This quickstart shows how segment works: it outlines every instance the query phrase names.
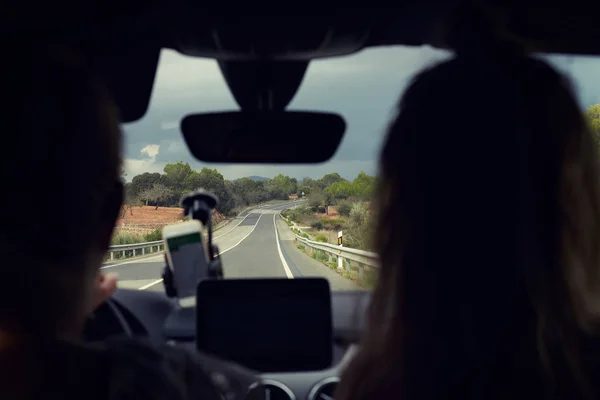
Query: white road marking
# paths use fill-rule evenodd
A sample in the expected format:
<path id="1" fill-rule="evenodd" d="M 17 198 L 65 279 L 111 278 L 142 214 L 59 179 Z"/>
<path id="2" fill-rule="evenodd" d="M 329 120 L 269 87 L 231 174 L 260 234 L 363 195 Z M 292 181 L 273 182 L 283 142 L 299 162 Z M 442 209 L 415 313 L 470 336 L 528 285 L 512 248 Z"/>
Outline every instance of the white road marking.
<path id="1" fill-rule="evenodd" d="M 231 250 L 236 247 L 244 241 L 256 228 L 260 220 L 264 214 L 260 214 L 260 215 L 252 229 L 249 233 L 244 236 L 241 240 L 234 245 L 230 247 L 225 250 L 219 252 L 219 254 L 223 254 L 228 251 Z"/>
<path id="2" fill-rule="evenodd" d="M 250 216 L 250 214 L 247 215 L 247 216 L 243 218 L 240 222 L 231 229 L 226 232 L 225 232 L 218 236 L 214 237 L 213 236 L 213 240 L 215 240 L 229 233 L 239 226 L 244 220 Z"/>
<path id="3" fill-rule="evenodd" d="M 273 215 L 273 224 L 275 232 L 277 248 L 280 259 L 286 274 L 289 279 L 293 279 L 294 277 L 283 255 L 280 244 L 278 232 L 276 224 L 276 220 L 277 214 Z"/>
<path id="4" fill-rule="evenodd" d="M 260 215 L 256 222 L 251 231 L 247 234 L 238 242 L 234 245 L 225 250 L 219 252 L 219 256 L 230 250 L 236 247 L 246 239 L 256 228 L 263 214 L 260 214 Z M 143 286 L 138 289 L 139 290 L 145 290 L 163 281 L 163 279 L 159 279 L 149 284 Z"/>
<path id="5" fill-rule="evenodd" d="M 159 279 L 155 281 L 141 287 L 137 290 L 144 290 L 149 288 L 157 284 L 162 282 L 163 280 L 164 279 Z"/>
<path id="6" fill-rule="evenodd" d="M 140 263 L 157 259 L 162 258 L 164 259 L 164 255 L 162 251 L 161 250 L 161 254 L 155 256 L 143 258 L 137 258 L 132 260 L 126 261 L 119 263 L 101 266 L 100 269 L 104 269 L 111 268 L 127 264 L 134 263 Z"/>
<path id="7" fill-rule="evenodd" d="M 144 258 L 138 258 L 114 264 L 104 265 L 100 269 L 106 269 L 132 263 L 136 263 L 140 262 L 151 261 L 159 258 L 160 257 L 164 257 L 164 251 L 161 251 L 160 255 Z M 238 224 L 228 231 L 223 233 L 218 236 L 213 238 L 213 241 L 229 233 L 239 226 L 250 214 L 249 214 L 241 220 Z"/>

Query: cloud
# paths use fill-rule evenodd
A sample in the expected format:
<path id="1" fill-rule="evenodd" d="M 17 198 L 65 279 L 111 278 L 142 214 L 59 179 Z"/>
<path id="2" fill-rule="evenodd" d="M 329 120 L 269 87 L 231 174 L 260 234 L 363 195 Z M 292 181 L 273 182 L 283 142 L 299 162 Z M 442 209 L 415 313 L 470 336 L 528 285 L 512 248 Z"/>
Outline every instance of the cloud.
<path id="1" fill-rule="evenodd" d="M 160 126 L 162 130 L 167 130 L 178 129 L 180 125 L 179 121 L 164 121 L 166 122 L 162 122 Z"/>
<path id="2" fill-rule="evenodd" d="M 160 172 L 168 162 L 187 161 L 197 170 L 205 166 L 218 169 L 228 180 L 250 175 L 272 177 L 282 172 L 297 177 L 319 177 L 327 173 L 336 172 L 351 179 L 362 170 L 369 173 L 376 173 L 378 155 L 388 122 L 393 113 L 400 95 L 415 74 L 421 70 L 448 57 L 449 53 L 426 47 L 391 46 L 361 51 L 355 55 L 314 61 L 310 64 L 301 87 L 289 107 L 293 110 L 314 110 L 340 113 L 346 120 L 348 128 L 340 147 L 331 161 L 317 165 L 240 165 L 206 164 L 197 162 L 186 147 L 179 129 L 179 122 L 186 114 L 238 109 L 215 60 L 188 57 L 170 50 L 162 51 L 149 109 L 145 117 L 140 121 L 124 126 L 125 138 L 126 168 L 130 177 L 143 172 Z M 571 77 L 583 108 L 600 102 L 600 58 L 555 56 L 545 57 Z M 304 143 L 301 137 L 289 138 L 295 145 L 305 146 L 307 150 L 319 143 Z"/>
<path id="3" fill-rule="evenodd" d="M 140 150 L 140 153 L 147 155 L 150 159 L 155 160 L 159 152 L 160 146 L 156 144 L 152 144 L 144 147 Z"/>
<path id="4" fill-rule="evenodd" d="M 156 159 L 159 153 L 160 145 L 156 144 L 149 144 L 140 149 L 139 153 L 141 153 L 142 157 L 137 159 L 127 158 L 124 161 L 124 165 L 127 176 L 132 178 L 137 175 L 147 172 L 162 172 L 163 166 L 162 167 L 156 163 Z"/>

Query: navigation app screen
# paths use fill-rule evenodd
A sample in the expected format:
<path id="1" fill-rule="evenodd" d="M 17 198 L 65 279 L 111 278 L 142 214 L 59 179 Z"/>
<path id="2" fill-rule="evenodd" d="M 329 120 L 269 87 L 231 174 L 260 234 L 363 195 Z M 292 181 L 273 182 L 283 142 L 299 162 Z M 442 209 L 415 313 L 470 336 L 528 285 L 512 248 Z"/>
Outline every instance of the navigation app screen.
<path id="1" fill-rule="evenodd" d="M 195 296 L 196 292 L 196 286 L 199 279 L 207 277 L 208 273 L 208 266 L 205 251 L 200 233 L 193 233 L 167 239 L 167 244 L 170 250 L 175 285 L 178 297 L 181 299 Z"/>

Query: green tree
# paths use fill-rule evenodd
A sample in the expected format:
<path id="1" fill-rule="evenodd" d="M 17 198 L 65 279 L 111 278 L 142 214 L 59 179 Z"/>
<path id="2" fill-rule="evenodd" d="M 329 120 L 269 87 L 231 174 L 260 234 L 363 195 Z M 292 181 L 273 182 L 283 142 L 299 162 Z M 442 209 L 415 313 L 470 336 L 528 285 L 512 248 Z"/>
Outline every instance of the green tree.
<path id="1" fill-rule="evenodd" d="M 137 193 L 134 193 L 133 189 L 133 185 L 130 181 L 124 184 L 124 194 L 125 194 L 123 203 L 124 207 L 123 211 L 128 210 L 130 213 L 130 215 L 133 215 L 133 206 L 140 206 L 143 204 L 139 197 Z M 121 219 L 122 217 L 125 215 L 121 215 Z"/>
<path id="2" fill-rule="evenodd" d="M 352 182 L 345 180 L 335 181 L 324 190 L 324 193 L 332 197 L 334 203 L 351 198 L 363 200 L 368 200 L 371 198 L 375 182 L 375 177 L 369 176 L 365 172 L 361 171 L 358 175 Z"/>
<path id="3" fill-rule="evenodd" d="M 323 176 L 319 181 L 319 185 L 320 185 L 322 189 L 325 189 L 332 185 L 333 183 L 345 181 L 345 179 L 341 177 L 338 173 L 331 173 Z"/>
<path id="4" fill-rule="evenodd" d="M 367 175 L 364 171 L 361 171 L 352 183 L 353 187 L 353 195 L 358 197 L 364 200 L 372 198 L 373 191 L 375 186 L 375 177 Z"/>
<path id="5" fill-rule="evenodd" d="M 356 192 L 354 184 L 352 182 L 344 181 L 338 181 L 333 183 L 328 187 L 326 188 L 324 192 L 329 194 L 335 199 L 346 199 L 356 195 L 355 192 Z"/>
<path id="6" fill-rule="evenodd" d="M 140 199 L 144 200 L 147 206 L 149 202 L 155 203 L 155 209 L 158 209 L 159 205 L 163 202 L 167 200 L 171 195 L 171 189 L 160 183 L 155 183 L 152 187 L 145 190 L 139 195 Z"/>
<path id="7" fill-rule="evenodd" d="M 247 178 L 241 178 L 231 182 L 230 189 L 239 206 L 244 206 L 252 204 L 256 204 L 270 199 L 270 198 L 265 181 L 258 181 Z"/>
<path id="8" fill-rule="evenodd" d="M 223 176 L 218 170 L 209 168 L 204 168 L 199 172 L 194 171 L 185 178 L 184 186 L 188 192 L 202 188 L 209 191 L 218 197 L 219 202 L 217 206 L 217 210 L 225 214 L 229 212 L 233 206 L 231 203 L 231 196 Z"/>
<path id="9" fill-rule="evenodd" d="M 150 173 L 146 172 L 139 175 L 134 176 L 131 182 L 131 196 L 135 197 L 140 195 L 144 191 L 153 187 L 154 184 L 161 182 L 162 178 L 160 173 Z"/>
<path id="10" fill-rule="evenodd" d="M 189 190 L 186 184 L 188 178 L 195 173 L 195 172 L 188 163 L 183 163 L 181 160 L 180 162 L 167 164 L 164 168 L 164 177 L 166 185 L 174 191 L 181 195 L 187 190 Z"/>
<path id="11" fill-rule="evenodd" d="M 297 179 L 282 174 L 278 174 L 278 175 L 269 181 L 268 180 L 267 186 L 272 195 L 272 198 L 279 199 L 287 199 L 289 195 L 297 193 L 298 185 Z"/>

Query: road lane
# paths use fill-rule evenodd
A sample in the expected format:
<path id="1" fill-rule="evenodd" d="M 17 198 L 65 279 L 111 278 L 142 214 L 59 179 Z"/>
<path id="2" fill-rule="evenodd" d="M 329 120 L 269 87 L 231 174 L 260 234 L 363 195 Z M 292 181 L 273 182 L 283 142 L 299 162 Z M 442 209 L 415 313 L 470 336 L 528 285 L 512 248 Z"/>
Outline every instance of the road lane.
<path id="1" fill-rule="evenodd" d="M 328 280 L 332 291 L 364 290 L 351 280 L 345 278 L 333 270 L 298 249 L 295 241 L 295 237 L 287 225 L 281 218 L 276 218 L 276 226 L 279 233 L 279 241 L 282 252 L 289 267 L 295 277 L 323 277 Z"/>
<path id="2" fill-rule="evenodd" d="M 234 248 L 222 255 L 224 274 L 226 278 L 248 278 L 271 277 L 287 277 L 278 253 L 275 231 L 273 223 L 273 219 L 280 210 L 266 210 L 262 209 L 254 211 L 260 216 L 253 232 L 249 235 L 247 239 Z"/>
<path id="3" fill-rule="evenodd" d="M 362 290 L 357 284 L 350 280 L 343 277 L 333 270 L 299 250 L 294 240 L 294 236 L 287 225 L 278 216 L 279 210 L 265 210 L 260 222 L 255 230 L 242 244 L 223 256 L 223 261 L 225 276 L 229 278 L 284 277 L 292 278 L 305 277 L 323 277 L 328 280 L 332 291 Z"/>
<path id="4" fill-rule="evenodd" d="M 103 270 L 107 272 L 116 272 L 119 277 L 119 287 L 123 288 L 132 289 L 153 290 L 163 292 L 164 290 L 162 284 L 161 275 L 164 264 L 164 256 L 162 252 L 160 254 L 148 257 L 123 261 L 110 265 L 103 266 Z M 275 213 L 287 208 L 293 207 L 289 203 L 285 203 L 258 209 L 250 210 L 250 212 L 244 216 L 239 217 L 214 233 L 213 242 L 219 246 L 220 251 L 223 256 L 245 241 L 254 230 L 263 213 Z"/>
<path id="5" fill-rule="evenodd" d="M 359 286 L 297 249 L 297 245 L 294 241 L 294 236 L 286 224 L 278 216 L 279 212 L 293 206 L 288 203 L 251 210 L 245 217 L 238 217 L 230 224 L 215 233 L 213 240 L 219 247 L 223 263 L 225 278 L 247 278 L 270 277 L 290 278 L 316 276 L 323 277 L 328 280 L 333 291 L 360 290 Z M 128 263 L 109 269 L 119 273 L 119 287 L 164 292 L 161 278 L 164 256 L 160 255 L 146 258 L 127 261 Z"/>

